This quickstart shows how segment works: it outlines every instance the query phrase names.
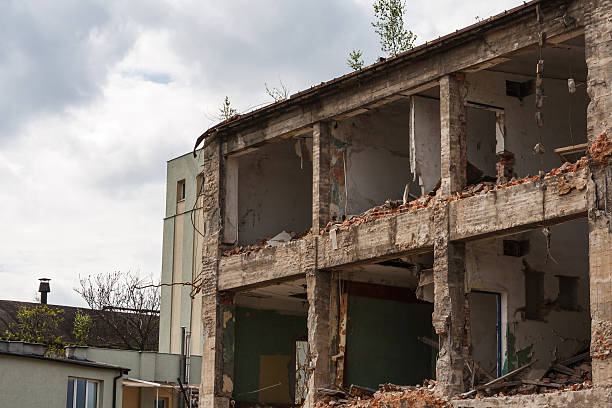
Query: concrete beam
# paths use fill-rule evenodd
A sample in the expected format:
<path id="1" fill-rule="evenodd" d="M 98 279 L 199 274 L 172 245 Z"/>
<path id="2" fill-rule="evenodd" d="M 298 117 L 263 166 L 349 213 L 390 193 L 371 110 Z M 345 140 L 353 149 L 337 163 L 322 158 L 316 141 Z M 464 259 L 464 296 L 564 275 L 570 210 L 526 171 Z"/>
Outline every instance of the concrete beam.
<path id="1" fill-rule="evenodd" d="M 306 237 L 306 238 L 275 247 L 270 247 L 254 252 L 239 254 L 221 258 L 219 266 L 219 290 L 227 290 L 241 288 L 245 288 L 267 282 L 290 279 L 299 276 L 304 276 L 307 270 L 313 269 L 315 264 L 316 244 L 314 237 Z"/>
<path id="2" fill-rule="evenodd" d="M 354 263 L 367 262 L 392 258 L 405 254 L 430 250 L 433 246 L 434 231 L 431 227 L 433 212 L 429 207 L 412 212 L 401 214 L 365 223 L 344 229 L 337 229 L 334 245 L 333 234 L 329 233 L 319 237 L 317 264 L 319 268 L 330 268 Z"/>
<path id="3" fill-rule="evenodd" d="M 587 211 L 587 190 L 588 168 L 573 173 L 569 173 L 527 183 L 512 186 L 502 189 L 454 201 L 449 203 L 450 223 L 450 237 L 451 241 L 479 239 L 497 236 L 501 236 L 555 224 L 573 219 L 586 217 Z"/>

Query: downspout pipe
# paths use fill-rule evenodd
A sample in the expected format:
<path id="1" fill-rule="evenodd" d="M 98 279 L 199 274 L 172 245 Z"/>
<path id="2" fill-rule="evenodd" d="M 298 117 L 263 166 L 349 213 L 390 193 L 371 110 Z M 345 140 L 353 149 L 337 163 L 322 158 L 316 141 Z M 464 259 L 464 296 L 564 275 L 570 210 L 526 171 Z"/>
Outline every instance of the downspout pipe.
<path id="1" fill-rule="evenodd" d="M 122 369 L 117 376 L 113 378 L 113 383 L 112 402 L 112 408 L 116 408 L 116 402 L 117 384 L 117 380 L 121 378 L 125 372 L 127 375 L 127 371 L 126 371 Z"/>

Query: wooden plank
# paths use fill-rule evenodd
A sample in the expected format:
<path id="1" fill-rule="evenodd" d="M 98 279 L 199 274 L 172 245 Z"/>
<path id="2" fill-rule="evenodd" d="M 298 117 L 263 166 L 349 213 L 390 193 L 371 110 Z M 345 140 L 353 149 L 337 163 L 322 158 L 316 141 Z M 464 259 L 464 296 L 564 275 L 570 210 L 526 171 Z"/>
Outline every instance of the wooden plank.
<path id="1" fill-rule="evenodd" d="M 520 381 L 523 384 L 534 385 L 544 387 L 552 388 L 556 388 L 558 389 L 563 387 L 563 385 L 562 384 L 552 383 L 548 383 L 541 381 L 524 379 Z"/>
<path id="2" fill-rule="evenodd" d="M 538 360 L 534 360 L 529 363 L 508 373 L 493 380 L 485 384 L 479 386 L 465 393 L 461 394 L 463 397 L 469 396 L 475 393 L 479 390 L 481 390 L 489 388 L 493 385 L 497 383 L 501 382 L 508 378 L 510 378 L 519 373 L 523 371 L 527 368 L 534 364 Z"/>

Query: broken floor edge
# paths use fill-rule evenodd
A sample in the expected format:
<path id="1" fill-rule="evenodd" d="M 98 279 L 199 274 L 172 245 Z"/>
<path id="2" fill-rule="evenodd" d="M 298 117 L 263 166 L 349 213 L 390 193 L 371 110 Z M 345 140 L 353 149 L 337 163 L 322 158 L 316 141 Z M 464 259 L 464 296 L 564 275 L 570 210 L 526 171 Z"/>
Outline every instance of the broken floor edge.
<path id="1" fill-rule="evenodd" d="M 482 408 L 505 407 L 521 407 L 525 408 L 540 407 L 583 407 L 612 406 L 612 387 L 608 386 L 594 386 L 591 388 L 576 390 L 567 390 L 525 395 L 499 396 L 461 400 L 459 399 L 450 399 L 450 405 L 454 408 Z M 611 405 L 597 405 L 606 403 Z"/>

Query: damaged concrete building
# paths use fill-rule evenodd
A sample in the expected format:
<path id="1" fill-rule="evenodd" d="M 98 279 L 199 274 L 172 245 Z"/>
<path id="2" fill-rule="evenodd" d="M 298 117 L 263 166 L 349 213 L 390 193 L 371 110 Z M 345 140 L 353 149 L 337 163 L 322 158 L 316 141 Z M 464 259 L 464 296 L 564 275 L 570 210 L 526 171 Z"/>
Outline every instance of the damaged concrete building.
<path id="1" fill-rule="evenodd" d="M 199 406 L 221 408 L 230 407 L 316 405 L 324 390 L 347 389 L 353 384 L 372 389 L 383 383 L 414 385 L 433 378 L 435 395 L 447 398 L 478 389 L 478 385 L 527 367 L 513 378 L 534 392 L 542 388 L 542 377 L 555 365 L 569 369 L 557 383 L 591 376 L 560 363 L 592 360 L 592 388 L 544 395 L 547 406 L 566 406 L 569 397 L 593 407 L 611 402 L 612 368 L 612 213 L 612 128 L 612 2 L 608 0 L 552 0 L 531 2 L 355 72 L 292 95 L 288 99 L 227 120 L 206 131 L 195 145 L 202 146 L 201 229 L 202 264 L 197 275 L 201 280 L 202 377 Z M 478 399 L 453 401 L 459 407 L 524 405 L 524 396 L 514 396 L 501 405 L 478 405 Z"/>

